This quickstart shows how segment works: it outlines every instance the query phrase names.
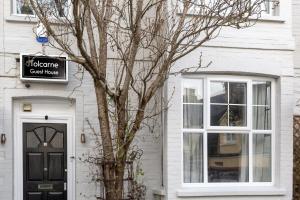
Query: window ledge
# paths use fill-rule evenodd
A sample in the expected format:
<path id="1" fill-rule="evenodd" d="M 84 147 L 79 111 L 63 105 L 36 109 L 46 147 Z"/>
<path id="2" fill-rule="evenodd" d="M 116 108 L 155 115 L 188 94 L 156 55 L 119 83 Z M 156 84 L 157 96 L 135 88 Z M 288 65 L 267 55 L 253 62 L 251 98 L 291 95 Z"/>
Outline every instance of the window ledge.
<path id="1" fill-rule="evenodd" d="M 283 23 L 287 20 L 283 17 L 281 16 L 262 16 L 262 17 L 257 20 L 259 21 L 274 22 Z"/>
<path id="2" fill-rule="evenodd" d="M 27 23 L 31 23 L 35 24 L 40 21 L 39 20 L 38 17 L 30 15 L 19 15 L 13 14 L 15 15 L 12 15 L 8 17 L 6 17 L 6 21 L 8 22 L 12 22 Z M 49 18 L 51 24 L 62 24 L 62 22 L 58 21 L 54 18 Z"/>
<path id="3" fill-rule="evenodd" d="M 9 22 L 14 22 L 29 23 L 37 23 L 38 21 L 38 19 L 37 18 L 33 16 L 21 15 L 12 15 L 8 17 L 6 17 L 6 21 Z"/>
<path id="4" fill-rule="evenodd" d="M 237 187 L 221 187 L 217 189 L 214 187 L 210 188 L 184 188 L 177 190 L 177 196 L 180 197 L 200 197 L 221 196 L 283 196 L 286 194 L 286 190 L 284 188 L 270 187 L 249 187 L 245 188 Z"/>
<path id="5" fill-rule="evenodd" d="M 159 189 L 153 189 L 152 191 L 154 195 L 161 196 L 165 196 L 165 189 L 161 188 Z"/>
<path id="6" fill-rule="evenodd" d="M 262 22 L 272 22 L 283 23 L 287 20 L 282 16 L 277 16 L 267 15 L 263 15 L 259 18 L 251 17 L 248 18 L 251 20 L 256 20 Z M 180 8 L 177 12 L 178 15 L 181 15 L 182 13 L 181 9 Z M 195 15 L 197 14 L 194 14 L 190 13 L 188 14 L 192 16 Z"/>

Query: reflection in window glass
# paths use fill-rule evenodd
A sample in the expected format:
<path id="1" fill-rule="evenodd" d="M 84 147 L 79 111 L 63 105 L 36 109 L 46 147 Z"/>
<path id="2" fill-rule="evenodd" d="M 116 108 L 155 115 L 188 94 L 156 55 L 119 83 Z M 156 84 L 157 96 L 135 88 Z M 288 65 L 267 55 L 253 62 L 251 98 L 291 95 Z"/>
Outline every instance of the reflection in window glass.
<path id="1" fill-rule="evenodd" d="M 46 15 L 51 16 L 58 17 L 62 17 L 67 16 L 68 1 L 66 0 L 39 0 L 38 2 L 40 7 L 44 10 Z M 17 14 L 32 15 L 34 15 L 34 12 L 31 6 L 30 1 L 31 0 L 16 0 L 16 10 Z"/>
<path id="2" fill-rule="evenodd" d="M 16 0 L 16 4 L 17 8 L 16 7 L 17 13 L 17 14 L 21 14 L 32 15 L 34 14 L 32 9 L 30 5 L 30 0 Z"/>
<path id="3" fill-rule="evenodd" d="M 203 82 L 200 78 L 200 80 L 196 79 L 186 79 L 185 81 L 184 79 L 183 86 L 184 90 L 183 91 L 183 102 L 186 103 L 203 103 Z"/>
<path id="4" fill-rule="evenodd" d="M 186 128 L 203 128 L 203 81 L 201 78 L 200 80 L 194 79 L 185 79 L 183 83 L 183 127 Z"/>
<path id="5" fill-rule="evenodd" d="M 215 82 L 215 81 L 210 83 L 210 102 L 213 103 L 228 103 L 228 82 Z"/>
<path id="6" fill-rule="evenodd" d="M 184 182 L 187 183 L 198 183 L 203 182 L 203 145 L 202 147 L 203 141 L 203 137 L 201 133 L 184 133 L 183 138 L 183 159 L 184 167 L 183 165 L 184 171 Z"/>
<path id="7" fill-rule="evenodd" d="M 247 182 L 249 179 L 249 163 L 248 140 L 248 134 L 235 134 L 235 143 L 227 143 L 227 133 L 209 133 L 207 142 L 208 154 L 208 182 Z"/>
<path id="8" fill-rule="evenodd" d="M 231 126 L 242 127 L 247 126 L 247 84 L 238 82 L 226 82 L 212 81 L 210 85 L 210 106 L 211 110 L 210 111 L 210 126 Z"/>
<path id="9" fill-rule="evenodd" d="M 246 122 L 247 118 L 246 113 L 246 106 L 242 106 L 230 105 L 229 108 L 229 125 L 232 126 L 246 126 Z"/>
<path id="10" fill-rule="evenodd" d="M 246 86 L 247 87 L 246 83 L 240 83 L 230 82 L 229 85 L 229 103 L 232 104 L 246 104 L 247 100 L 247 90 Z"/>
<path id="11" fill-rule="evenodd" d="M 228 106 L 226 105 L 211 105 L 210 114 L 211 112 L 210 118 L 210 122 L 212 126 L 228 126 Z"/>
<path id="12" fill-rule="evenodd" d="M 271 135 L 265 134 L 254 134 L 253 137 L 253 181 L 256 182 L 271 182 L 271 175 L 272 171 L 271 162 L 272 162 L 271 155 Z"/>

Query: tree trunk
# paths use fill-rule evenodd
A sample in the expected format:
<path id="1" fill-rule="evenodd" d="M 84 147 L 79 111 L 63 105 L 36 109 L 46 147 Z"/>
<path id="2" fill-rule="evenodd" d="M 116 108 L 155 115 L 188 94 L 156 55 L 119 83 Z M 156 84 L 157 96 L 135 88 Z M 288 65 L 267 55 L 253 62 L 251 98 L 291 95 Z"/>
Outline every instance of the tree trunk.
<path id="1" fill-rule="evenodd" d="M 108 108 L 108 106 L 106 94 L 105 90 L 97 80 L 94 80 L 94 83 L 96 95 L 98 112 L 98 118 L 100 126 L 101 135 L 103 150 L 103 160 L 101 161 L 103 165 L 102 167 L 103 171 L 104 185 L 105 189 L 106 197 L 107 200 L 115 200 L 115 189 L 114 185 L 115 175 L 114 167 L 115 163 L 113 148 L 112 140 L 109 123 Z"/>
<path id="2" fill-rule="evenodd" d="M 126 164 L 127 151 L 124 149 L 115 159 L 111 133 L 109 123 L 108 108 L 107 95 L 104 88 L 95 80 L 94 82 L 98 107 L 98 118 L 100 126 L 101 136 L 103 149 L 104 157 L 102 161 L 102 166 L 104 182 L 105 192 L 105 200 L 120 200 L 123 198 L 124 190 L 124 176 Z"/>

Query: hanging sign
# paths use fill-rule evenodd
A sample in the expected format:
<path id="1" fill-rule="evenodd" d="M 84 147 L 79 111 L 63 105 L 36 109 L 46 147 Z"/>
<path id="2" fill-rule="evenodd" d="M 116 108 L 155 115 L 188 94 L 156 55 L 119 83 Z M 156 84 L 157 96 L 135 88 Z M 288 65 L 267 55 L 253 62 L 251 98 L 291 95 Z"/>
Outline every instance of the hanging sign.
<path id="1" fill-rule="evenodd" d="M 33 55 L 29 55 L 21 54 L 20 63 L 20 76 L 21 80 L 28 81 L 39 81 L 62 82 L 67 82 L 68 80 L 68 66 L 67 57 L 63 56 L 55 56 Z"/>

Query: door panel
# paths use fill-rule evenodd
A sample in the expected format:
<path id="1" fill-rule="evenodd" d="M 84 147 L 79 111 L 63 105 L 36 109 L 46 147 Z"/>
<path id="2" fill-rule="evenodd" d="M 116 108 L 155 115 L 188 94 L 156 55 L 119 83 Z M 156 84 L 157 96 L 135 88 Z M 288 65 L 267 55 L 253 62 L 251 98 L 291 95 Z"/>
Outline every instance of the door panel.
<path id="1" fill-rule="evenodd" d="M 49 191 L 47 200 L 64 200 L 64 196 L 62 192 L 50 192 Z"/>
<path id="2" fill-rule="evenodd" d="M 23 151 L 24 185 L 24 200 L 67 200 L 67 192 L 64 186 L 67 182 L 67 138 L 66 140 L 67 132 L 67 128 L 66 124 L 42 123 L 23 123 Z"/>
<path id="3" fill-rule="evenodd" d="M 48 180 L 59 180 L 63 181 L 64 179 L 64 154 L 62 153 L 48 153 Z"/>
<path id="4" fill-rule="evenodd" d="M 42 196 L 42 192 L 28 192 L 27 197 L 27 199 L 34 200 L 43 200 Z"/>
<path id="5" fill-rule="evenodd" d="M 44 176 L 43 178 L 44 166 L 44 162 L 43 153 L 27 153 L 27 177 L 29 181 L 39 181 L 43 180 Z"/>

